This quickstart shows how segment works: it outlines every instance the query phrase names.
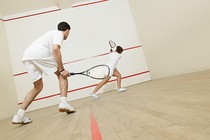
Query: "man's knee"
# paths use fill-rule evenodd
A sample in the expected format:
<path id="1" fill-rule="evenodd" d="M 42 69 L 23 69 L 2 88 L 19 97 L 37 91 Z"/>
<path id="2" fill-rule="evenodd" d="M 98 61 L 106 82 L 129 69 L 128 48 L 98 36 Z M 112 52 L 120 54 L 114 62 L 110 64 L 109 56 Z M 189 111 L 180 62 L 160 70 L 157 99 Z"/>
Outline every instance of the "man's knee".
<path id="1" fill-rule="evenodd" d="M 121 78 L 121 73 L 118 72 L 117 75 L 117 77 Z"/>
<path id="2" fill-rule="evenodd" d="M 37 80 L 39 81 L 34 82 L 34 87 L 36 90 L 40 92 L 43 88 L 43 84 L 42 79 Z"/>

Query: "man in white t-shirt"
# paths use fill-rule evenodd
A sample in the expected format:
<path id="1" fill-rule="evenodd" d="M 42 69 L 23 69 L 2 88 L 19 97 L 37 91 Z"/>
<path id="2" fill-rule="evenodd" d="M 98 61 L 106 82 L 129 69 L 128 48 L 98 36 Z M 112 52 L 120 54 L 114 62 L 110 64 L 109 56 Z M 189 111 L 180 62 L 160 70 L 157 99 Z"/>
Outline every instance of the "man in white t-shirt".
<path id="1" fill-rule="evenodd" d="M 116 68 L 118 62 L 122 56 L 123 48 L 121 46 L 117 46 L 115 51 L 111 50 L 109 51 L 111 51 L 108 56 L 109 60 L 107 64 L 106 65 L 110 68 L 110 72 L 109 77 L 106 78 L 101 81 L 96 87 L 90 95 L 92 97 L 95 99 L 98 99 L 99 98 L 96 93 L 97 93 L 98 90 L 104 85 L 108 82 L 112 75 L 113 76 L 117 77 L 117 87 L 118 87 L 117 91 L 120 93 L 126 91 L 126 88 L 121 87 L 121 74 Z"/>
<path id="2" fill-rule="evenodd" d="M 59 85 L 61 94 L 61 100 L 59 106 L 59 111 L 61 112 L 72 113 L 76 111 L 67 101 L 68 79 L 67 79 L 70 74 L 67 70 L 65 70 L 63 65 L 61 51 L 60 51 L 63 41 L 67 39 L 70 31 L 70 25 L 66 22 L 61 22 L 58 24 L 58 28 L 57 30 L 53 30 L 46 33 L 34 41 L 25 51 L 22 60 L 34 85 L 33 89 L 30 90 L 26 96 L 20 108 L 13 118 L 12 121 L 13 124 L 24 124 L 31 123 L 32 119 L 25 117 L 25 112 L 28 107 L 39 93 L 42 91 L 43 87 L 42 75 L 44 72 L 47 76 L 48 75 L 55 73 L 57 76 L 59 81 Z"/>

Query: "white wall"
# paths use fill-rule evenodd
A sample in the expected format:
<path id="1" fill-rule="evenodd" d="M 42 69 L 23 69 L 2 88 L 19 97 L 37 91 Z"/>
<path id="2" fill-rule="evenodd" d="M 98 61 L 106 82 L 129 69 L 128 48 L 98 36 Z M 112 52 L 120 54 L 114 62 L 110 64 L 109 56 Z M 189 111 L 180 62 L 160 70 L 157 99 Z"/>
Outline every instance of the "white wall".
<path id="1" fill-rule="evenodd" d="M 210 54 L 209 56 L 210 48 L 210 5 L 210 0 L 157 0 L 129 0 L 132 11 L 143 46 L 148 65 L 151 72 L 152 79 L 156 79 L 166 77 L 187 73 L 210 69 Z"/>
<path id="2" fill-rule="evenodd" d="M 209 61 L 210 44 L 209 41 L 210 19 L 209 15 L 210 11 L 210 2 L 207 0 L 196 0 L 192 1 L 188 0 L 184 1 L 161 0 L 157 1 L 153 0 L 129 0 L 130 5 L 137 28 L 140 40 L 135 38 L 138 36 L 136 32 L 129 36 L 129 39 L 123 40 L 120 38 L 114 38 L 120 45 L 128 47 L 143 44 L 142 48 L 133 49 L 123 52 L 123 58 L 119 64 L 119 68 L 122 72 L 123 76 L 142 71 L 146 69 L 139 68 L 140 59 L 130 62 L 130 58 L 126 58 L 124 57 L 143 56 L 143 48 L 149 67 L 150 73 L 153 79 L 156 79 L 186 73 L 208 69 L 210 68 Z M 23 75 L 19 78 L 15 77 L 16 85 L 14 83 L 13 74 L 19 73 L 25 71 L 24 67 L 20 60 L 22 56 L 20 55 L 30 42 L 41 34 L 40 31 L 44 32 L 55 27 L 60 18 L 60 14 L 56 15 L 55 12 L 53 15 L 49 14 L 32 17 L 26 21 L 32 21 L 27 28 L 30 32 L 29 34 L 25 34 L 24 27 L 20 24 L 27 18 L 4 22 L 0 19 L 0 46 L 2 51 L 0 51 L 0 59 L 4 60 L 4 64 L 1 60 L 1 81 L 0 116 L 0 120 L 13 115 L 17 108 L 17 103 L 22 101 L 22 98 L 31 87 L 30 80 L 27 75 Z M 72 26 L 72 33 L 62 49 L 65 54 L 65 62 L 77 60 L 84 57 L 81 48 L 92 46 L 92 41 L 85 40 L 83 36 L 81 41 L 78 36 L 88 33 L 79 28 L 89 24 L 88 21 L 82 22 L 77 25 L 76 21 L 77 17 L 76 15 L 73 19 L 72 15 L 67 12 L 65 19 L 67 18 Z M 8 37 L 10 45 L 15 39 L 15 42 L 12 46 L 12 52 L 9 52 L 8 44 L 4 24 L 9 25 L 7 24 L 19 22 L 16 26 L 9 26 L 14 30 L 9 33 L 14 33 L 16 37 L 20 35 L 25 37 L 19 41 L 12 37 Z M 76 78 L 79 80 L 79 77 L 71 77 L 70 80 L 70 89 L 71 91 L 80 87 L 86 87 L 81 84 L 94 85 L 98 81 L 90 81 L 85 78 L 80 78 L 84 81 L 74 82 Z M 73 70 L 79 70 L 80 66 L 87 62 L 91 65 L 98 61 L 97 60 L 105 61 L 106 58 L 102 56 L 95 59 L 88 59 L 75 63 L 71 63 L 65 66 Z M 50 85 L 46 87 L 40 96 L 54 95 L 60 91 L 56 90 L 50 88 L 56 87 L 56 82 L 53 76 L 45 77 L 45 83 L 52 79 L 54 80 Z M 74 98 L 78 95 L 81 97 L 86 95 L 93 87 L 75 91 L 69 93 L 69 100 Z M 120 1 L 118 0 L 114 0 L 117 4 L 115 10 L 119 12 L 122 10 L 129 11 L 129 7 L 127 5 L 125 0 Z M 137 78 L 140 81 L 145 80 L 146 75 L 140 75 L 122 80 L 124 85 L 128 83 L 134 84 Z M 11 56 L 14 52 L 17 52 L 17 56 L 16 61 L 12 63 L 13 67 L 17 65 L 13 63 L 18 63 L 17 69 L 11 70 Z M 107 2 L 96 5 L 81 7 L 86 9 L 96 7 L 101 5 L 100 9 L 109 12 L 109 10 L 103 6 L 108 4 Z M 89 56 L 104 53 L 106 49 L 100 50 L 95 53 L 91 50 L 99 50 L 94 48 L 88 50 Z M 107 40 L 100 33 L 100 39 L 105 39 L 103 43 L 100 41 L 98 46 L 102 47 L 107 47 Z M 111 82 L 105 87 L 104 91 L 115 88 L 115 83 Z M 128 60 L 126 67 L 132 66 L 133 67 L 138 67 L 131 71 L 124 69 L 125 65 L 121 64 Z M 48 98 L 40 101 L 33 102 L 32 106 L 36 106 L 37 102 L 47 102 L 53 98 Z M 127 35 L 123 27 L 120 33 L 122 36 Z M 21 86 L 20 91 L 16 92 L 15 86 Z M 69 53 L 67 47 L 72 47 L 70 52 L 74 51 L 74 53 Z M 78 14 L 78 11 L 67 9 L 70 11 Z M 52 102 L 57 103 L 58 96 L 54 96 L 57 98 Z M 47 18 L 47 22 L 42 22 L 43 18 Z M 85 15 L 83 18 L 85 20 L 90 16 Z M 44 28 L 39 28 L 41 24 L 44 24 Z M 104 27 L 98 31 L 100 31 L 104 29 L 110 30 Z M 118 10 L 119 6 L 125 8 Z M 18 97 L 18 101 L 17 100 L 17 94 L 22 93 Z M 8 104 L 6 111 L 5 109 L 5 104 Z M 112 21 L 117 19 L 113 18 L 110 22 L 113 23 Z M 133 30 L 136 27 L 132 26 Z M 120 15 L 122 18 L 123 14 Z"/>
<path id="3" fill-rule="evenodd" d="M 0 92 L 1 90 L 0 97 L 0 120 L 3 120 L 13 115 L 16 111 L 18 107 L 17 102 L 17 96 L 15 88 L 15 84 L 12 72 L 10 55 L 8 45 L 4 23 L 4 22 L 0 20 L 0 50 L 1 48 L 0 55 L 0 66 L 1 70 L 0 75 Z"/>
<path id="4" fill-rule="evenodd" d="M 49 30 L 56 29 L 59 22 L 63 20 L 69 22 L 72 27 L 72 29 L 68 40 L 64 42 L 62 49 L 64 63 L 66 63 L 65 68 L 71 71 L 79 71 L 87 69 L 94 65 L 107 63 L 107 55 L 100 55 L 102 54 L 106 54 L 110 49 L 107 42 L 111 39 L 120 45 L 124 47 L 123 57 L 119 63 L 118 68 L 121 72 L 124 78 L 122 82 L 122 86 L 128 86 L 150 80 L 150 76 L 144 55 L 138 35 L 127 0 L 116 0 L 114 1 L 110 1 L 98 3 L 96 4 L 73 8 L 43 14 L 39 14 L 35 16 L 28 16 L 36 13 L 45 12 L 52 9 L 56 10 L 56 7 L 45 9 L 41 9 L 38 11 L 33 11 L 30 13 L 23 13 L 6 17 L 8 19 L 5 23 L 12 63 L 13 72 L 14 76 L 18 99 L 18 103 L 22 102 L 27 92 L 32 88 L 32 84 L 27 74 L 20 74 L 26 71 L 21 61 L 23 52 L 33 40 Z M 59 94 L 58 82 L 55 76 L 44 76 L 44 89 L 37 98 L 41 100 L 33 102 L 29 109 L 32 110 L 58 104 Z M 70 78 L 69 87 L 69 96 L 68 100 L 74 100 L 88 96 L 95 86 L 99 81 L 86 77 L 76 76 Z M 105 92 L 116 88 L 116 82 L 111 82 L 102 88 L 99 93 Z M 145 71 L 147 73 L 140 74 Z M 78 61 L 80 59 L 84 60 Z"/>
<path id="5" fill-rule="evenodd" d="M 3 16 L 1 12 L 0 15 L 0 20 L 3 19 Z"/>

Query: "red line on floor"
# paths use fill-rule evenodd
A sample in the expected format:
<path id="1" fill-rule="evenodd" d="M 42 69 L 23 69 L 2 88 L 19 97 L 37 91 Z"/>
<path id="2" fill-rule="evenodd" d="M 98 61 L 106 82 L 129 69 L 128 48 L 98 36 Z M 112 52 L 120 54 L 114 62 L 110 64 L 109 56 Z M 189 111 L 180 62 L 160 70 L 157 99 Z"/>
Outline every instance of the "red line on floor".
<path id="1" fill-rule="evenodd" d="M 94 113 L 93 113 L 91 105 L 89 106 L 90 108 L 90 114 L 91 112 L 90 117 L 90 121 L 91 125 L 90 123 L 91 126 L 92 140 L 102 140 L 102 136 L 101 135 L 99 126 L 96 119 L 95 118 Z"/>

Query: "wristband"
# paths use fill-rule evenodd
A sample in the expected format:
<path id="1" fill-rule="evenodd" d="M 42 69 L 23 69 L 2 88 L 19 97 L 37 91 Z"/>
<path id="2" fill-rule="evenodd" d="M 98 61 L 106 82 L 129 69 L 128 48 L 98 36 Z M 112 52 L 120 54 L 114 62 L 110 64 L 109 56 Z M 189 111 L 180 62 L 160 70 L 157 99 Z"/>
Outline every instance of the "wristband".
<path id="1" fill-rule="evenodd" d="M 60 73 L 64 71 L 66 69 L 63 69 L 59 71 Z"/>

